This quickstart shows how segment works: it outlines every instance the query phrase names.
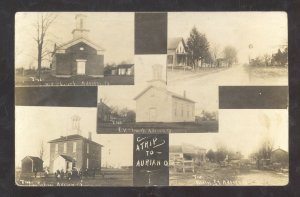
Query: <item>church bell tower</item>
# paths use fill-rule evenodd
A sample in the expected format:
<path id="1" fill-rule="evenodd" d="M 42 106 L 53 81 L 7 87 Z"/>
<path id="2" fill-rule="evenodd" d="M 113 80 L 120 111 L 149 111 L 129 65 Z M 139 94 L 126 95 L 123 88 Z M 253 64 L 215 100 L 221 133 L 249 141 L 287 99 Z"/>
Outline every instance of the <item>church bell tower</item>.
<path id="1" fill-rule="evenodd" d="M 91 31 L 86 28 L 86 20 L 87 16 L 82 14 L 77 14 L 75 17 L 75 27 L 73 31 L 72 30 L 73 38 L 74 40 L 80 38 L 84 37 L 85 38 L 89 37 L 88 36 L 89 31 Z"/>

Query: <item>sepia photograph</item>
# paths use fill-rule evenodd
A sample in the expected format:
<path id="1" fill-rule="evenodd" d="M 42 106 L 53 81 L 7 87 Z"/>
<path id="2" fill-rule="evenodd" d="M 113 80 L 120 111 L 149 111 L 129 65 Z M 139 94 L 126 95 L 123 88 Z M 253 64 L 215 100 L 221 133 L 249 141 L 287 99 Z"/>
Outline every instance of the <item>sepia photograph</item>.
<path id="1" fill-rule="evenodd" d="M 132 174 L 132 166 L 133 160 L 132 155 L 133 139 L 133 135 L 96 135 L 96 108 L 60 107 L 39 107 L 17 106 L 16 111 L 15 156 L 15 181 L 18 186 L 131 186 L 133 181 Z M 122 147 L 118 142 L 123 141 Z"/>
<path id="2" fill-rule="evenodd" d="M 18 12 L 15 16 L 15 86 L 64 86 L 80 85 L 84 86 L 111 85 L 134 85 L 134 13 L 100 12 L 85 12 L 81 13 L 71 12 Z"/>
<path id="3" fill-rule="evenodd" d="M 250 109 L 243 110 L 220 110 L 220 129 L 219 133 L 193 134 L 170 134 L 169 145 L 169 161 L 170 185 L 175 186 L 283 186 L 289 184 L 289 164 L 288 141 L 288 110 L 284 109 Z"/>
<path id="4" fill-rule="evenodd" d="M 183 132 L 187 133 L 204 132 L 218 132 L 218 118 L 217 114 L 218 106 L 217 94 L 218 90 L 216 86 L 214 89 L 210 88 L 211 94 L 205 95 L 203 91 L 207 91 L 207 87 L 183 87 L 169 88 L 166 83 L 166 72 L 165 55 L 150 55 L 146 56 L 136 56 L 136 82 L 134 86 L 126 87 L 122 86 L 114 87 L 108 87 L 102 86 L 97 88 L 99 97 L 98 104 L 98 116 L 97 123 L 98 133 L 162 133 Z"/>
<path id="5" fill-rule="evenodd" d="M 283 186 L 289 184 L 288 75 L 287 13 L 283 12 L 180 12 L 160 13 L 108 12 L 16 12 L 15 17 L 15 84 L 16 88 L 15 125 L 15 181 L 18 186 L 225 186 Z M 23 86 L 43 86 L 38 89 Z M 82 89 L 74 89 L 80 85 Z"/>
<path id="6" fill-rule="evenodd" d="M 284 12 L 170 12 L 168 15 L 168 41 L 167 64 L 167 77 L 168 85 L 183 85 L 187 86 L 216 85 L 288 85 L 288 41 L 287 14 Z"/>

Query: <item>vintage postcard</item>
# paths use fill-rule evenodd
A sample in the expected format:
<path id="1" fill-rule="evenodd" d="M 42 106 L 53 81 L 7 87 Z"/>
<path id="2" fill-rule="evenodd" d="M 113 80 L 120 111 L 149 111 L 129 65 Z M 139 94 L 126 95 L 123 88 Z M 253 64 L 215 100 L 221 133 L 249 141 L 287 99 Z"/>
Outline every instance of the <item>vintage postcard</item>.
<path id="1" fill-rule="evenodd" d="M 16 120 L 15 143 L 16 151 L 15 159 L 16 181 L 17 186 L 283 186 L 289 184 L 289 123 L 288 110 L 289 106 L 287 13 L 283 12 L 168 12 L 81 12 L 25 13 L 21 12 L 16 14 L 15 50 Z"/>

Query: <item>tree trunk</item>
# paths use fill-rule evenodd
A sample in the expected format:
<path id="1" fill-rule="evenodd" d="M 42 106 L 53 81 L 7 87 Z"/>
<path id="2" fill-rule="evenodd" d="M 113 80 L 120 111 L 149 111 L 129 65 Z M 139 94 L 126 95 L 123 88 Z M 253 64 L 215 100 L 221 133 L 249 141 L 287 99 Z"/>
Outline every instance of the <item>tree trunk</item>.
<path id="1" fill-rule="evenodd" d="M 42 48 L 41 44 L 38 44 L 38 78 L 40 82 L 41 80 L 40 81 L 41 78 L 41 70 L 42 56 Z"/>

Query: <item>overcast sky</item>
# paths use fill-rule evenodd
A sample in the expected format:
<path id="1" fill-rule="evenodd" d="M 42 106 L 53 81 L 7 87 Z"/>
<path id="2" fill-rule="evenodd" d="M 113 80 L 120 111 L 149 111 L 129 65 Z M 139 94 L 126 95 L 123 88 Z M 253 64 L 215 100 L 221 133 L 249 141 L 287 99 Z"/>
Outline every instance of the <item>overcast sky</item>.
<path id="1" fill-rule="evenodd" d="M 217 145 L 224 145 L 233 151 L 240 151 L 245 157 L 257 150 L 263 140 L 270 139 L 274 145 L 274 149 L 281 148 L 288 151 L 288 110 L 280 109 L 253 109 L 237 110 L 231 109 L 233 110 L 219 110 L 219 132 L 217 133 L 182 134 L 171 134 L 169 141 L 170 145 L 179 145 L 183 143 L 192 144 L 201 147 L 206 148 L 207 150 L 211 149 L 216 150 Z"/>
<path id="2" fill-rule="evenodd" d="M 123 61 L 133 62 L 134 46 L 134 13 L 127 13 L 97 12 L 87 12 L 83 14 L 87 16 L 86 23 L 86 27 L 90 30 L 89 35 L 90 40 L 105 49 L 104 58 L 104 62 L 108 63 L 112 62 L 119 63 Z M 16 67 L 29 67 L 30 63 L 33 67 L 37 64 L 34 57 L 37 57 L 37 49 L 36 44 L 33 38 L 36 34 L 33 24 L 35 23 L 38 13 L 30 12 L 26 13 L 24 12 L 20 12 L 15 15 L 15 61 Z M 77 12 L 62 12 L 58 13 L 53 13 L 58 16 L 49 29 L 49 31 L 47 39 L 52 41 L 49 45 L 51 50 L 54 48 L 54 42 L 61 44 L 68 42 L 73 38 L 72 31 L 75 27 L 75 16 Z M 50 66 L 47 62 L 44 66 Z"/>
<path id="3" fill-rule="evenodd" d="M 77 115 L 81 118 L 80 123 L 81 133 L 83 137 L 88 137 L 88 132 L 92 132 L 92 140 L 103 145 L 102 154 L 102 165 L 122 166 L 123 165 L 132 165 L 132 143 L 133 139 L 132 135 L 100 135 L 96 134 L 96 124 L 97 108 L 61 107 L 40 107 L 16 106 L 15 111 L 16 115 L 15 142 L 15 152 L 16 166 L 20 166 L 22 159 L 26 156 L 39 156 L 40 146 L 41 142 L 43 141 L 45 146 L 45 153 L 44 166 L 49 166 L 50 146 L 48 142 L 49 141 L 66 135 L 77 134 L 71 130 L 71 118 L 73 115 Z M 125 143 L 120 144 L 121 141 Z"/>
<path id="4" fill-rule="evenodd" d="M 179 37 L 188 38 L 191 29 L 195 26 L 200 32 L 205 34 L 211 46 L 218 46 L 221 52 L 226 45 L 234 46 L 238 51 L 238 58 L 241 63 L 248 61 L 249 53 L 253 57 L 267 53 L 270 54 L 277 51 L 281 46 L 287 44 L 287 16 L 285 12 L 197 12 L 168 12 L 168 37 Z M 249 44 L 253 44 L 253 48 L 249 50 Z"/>

